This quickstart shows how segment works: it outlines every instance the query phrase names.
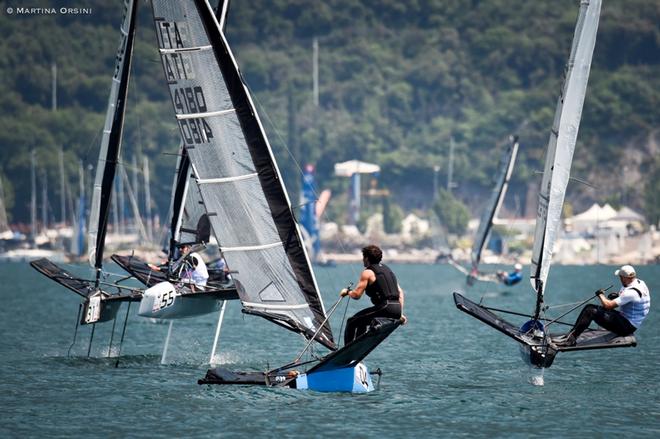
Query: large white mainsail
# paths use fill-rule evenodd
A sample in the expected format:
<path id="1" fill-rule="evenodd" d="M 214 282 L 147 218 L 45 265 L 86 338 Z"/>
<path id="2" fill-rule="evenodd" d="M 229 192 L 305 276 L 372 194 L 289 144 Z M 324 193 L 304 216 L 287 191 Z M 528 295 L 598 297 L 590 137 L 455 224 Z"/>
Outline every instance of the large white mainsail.
<path id="1" fill-rule="evenodd" d="M 154 0 L 152 4 L 159 50 L 184 145 L 191 161 L 191 166 L 214 233 L 230 268 L 237 272 L 234 276 L 245 312 L 261 316 L 310 338 L 317 334 L 315 339 L 331 349 L 335 346 L 308 256 L 275 160 L 247 88 L 244 84 L 231 50 L 208 2 L 203 0 Z"/>
<path id="2" fill-rule="evenodd" d="M 512 173 L 516 158 L 519 145 L 517 137 L 512 140 L 512 141 L 505 154 L 501 159 L 499 168 L 500 170 L 487 205 L 487 209 L 483 212 L 473 245 L 471 253 L 472 267 L 473 272 L 478 269 L 482 252 L 485 246 L 493 224 L 493 220 L 497 215 L 504 199 Z"/>
<path id="3" fill-rule="evenodd" d="M 545 166 L 539 196 L 534 242 L 531 265 L 531 282 L 537 293 L 537 314 L 542 301 L 553 253 L 553 249 L 561 223 L 561 216 L 565 193 L 570 175 L 570 170 L 582 112 L 600 15 L 601 0 L 582 0 L 569 61 L 566 68 L 565 81 L 557 103 L 553 126 L 550 136 L 545 159 Z"/>
<path id="4" fill-rule="evenodd" d="M 135 30 L 136 12 L 136 0 L 125 0 L 124 5 L 124 15 L 121 27 L 121 38 L 116 58 L 116 62 L 108 104 L 102 138 L 93 191 L 88 232 L 89 263 L 97 269 L 97 280 L 102 267 L 103 250 L 107 226 L 110 202 L 114 179 L 121 146 L 125 106 L 129 80 Z"/>

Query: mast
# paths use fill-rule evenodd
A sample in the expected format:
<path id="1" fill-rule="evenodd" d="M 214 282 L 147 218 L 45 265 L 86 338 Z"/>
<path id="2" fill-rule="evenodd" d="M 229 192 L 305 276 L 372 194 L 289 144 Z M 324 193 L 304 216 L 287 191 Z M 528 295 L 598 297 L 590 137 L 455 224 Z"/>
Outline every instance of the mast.
<path id="1" fill-rule="evenodd" d="M 226 26 L 227 16 L 230 4 L 230 0 L 219 0 L 218 4 L 216 8 L 216 16 L 219 26 L 223 33 L 226 31 Z"/>
<path id="2" fill-rule="evenodd" d="M 153 219 L 151 209 L 150 181 L 149 164 L 148 157 L 145 155 L 143 158 L 143 176 L 145 188 L 144 190 L 145 196 L 145 215 L 146 221 L 147 239 L 150 243 L 153 242 Z"/>
<path id="3" fill-rule="evenodd" d="M 48 218 L 47 211 L 48 201 L 48 197 L 47 192 L 48 194 L 47 174 L 45 170 L 41 173 L 42 181 L 42 203 L 41 207 L 42 219 L 42 230 L 45 232 L 48 228 Z"/>
<path id="4" fill-rule="evenodd" d="M 59 161 L 60 183 L 60 196 L 61 222 L 64 227 L 66 224 L 66 199 L 65 180 L 64 161 L 64 157 L 63 150 L 61 147 L 59 150 Z"/>
<path id="5" fill-rule="evenodd" d="M 243 81 L 232 52 L 208 2 L 203 0 L 190 0 L 173 3 L 162 0 L 154 0 L 152 4 L 160 54 L 181 134 L 210 223 L 230 268 L 239 272 L 235 276 L 244 312 L 260 316 L 286 328 L 314 339 L 331 349 L 335 347 L 310 262 L 272 151 L 246 86 Z"/>
<path id="6" fill-rule="evenodd" d="M 179 238 L 179 232 L 182 220 L 183 213 L 190 172 L 189 167 L 190 162 L 185 148 L 181 143 L 180 150 L 172 192 L 171 210 L 172 214 L 170 230 L 168 257 L 168 265 L 171 265 L 174 258 L 177 242 Z"/>
<path id="7" fill-rule="evenodd" d="M 477 269 L 480 262 L 481 254 L 488 240 L 488 237 L 492 228 L 493 222 L 499 211 L 506 194 L 516 158 L 519 145 L 517 136 L 515 136 L 502 159 L 500 163 L 500 171 L 497 178 L 489 200 L 488 207 L 482 215 L 473 246 L 471 254 L 472 264 L 472 269 Z"/>
<path id="8" fill-rule="evenodd" d="M 453 135 L 450 137 L 450 141 L 449 158 L 448 163 L 447 186 L 447 190 L 450 194 L 454 186 L 453 179 L 453 171 L 454 151 L 455 145 Z"/>
<path id="9" fill-rule="evenodd" d="M 37 234 L 37 199 L 36 190 L 37 192 L 36 183 L 36 151 L 33 149 L 30 156 L 31 162 L 31 201 L 30 206 L 31 228 L 32 237 L 33 241 Z"/>
<path id="10" fill-rule="evenodd" d="M 117 195 L 119 219 L 119 230 L 122 235 L 126 233 L 126 208 L 124 186 L 123 181 L 125 180 L 121 177 L 124 172 L 124 165 L 121 161 L 118 165 L 118 169 L 117 172 L 120 177 L 116 179 L 117 181 Z"/>
<path id="11" fill-rule="evenodd" d="M 547 287 L 547 278 L 552 258 L 552 252 L 561 224 L 561 215 L 566 189 L 570 175 L 570 169 L 577 137 L 595 43 L 601 5 L 601 0 L 582 0 L 570 55 L 565 74 L 565 80 L 557 103 L 553 127 L 551 131 L 546 154 L 544 171 L 539 196 L 534 242 L 531 265 L 531 283 L 537 293 L 537 300 L 534 318 L 538 318 L 543 301 L 544 291 Z"/>
<path id="12" fill-rule="evenodd" d="M 0 174 L 0 234 L 10 230 L 7 215 L 5 203 L 5 196 L 3 182 L 3 175 L 5 174 Z"/>
<path id="13" fill-rule="evenodd" d="M 121 28 L 121 37 L 116 59 L 115 71 L 113 76 L 101 146 L 96 172 L 90 217 L 89 236 L 89 261 L 96 269 L 96 287 L 98 287 L 102 267 L 103 253 L 109 213 L 110 198 L 121 146 L 125 107 L 129 80 L 135 30 L 137 2 L 133 0 L 125 0 L 124 5 L 124 16 Z"/>
<path id="14" fill-rule="evenodd" d="M 313 42 L 313 101 L 315 107 L 319 107 L 319 83 L 318 60 L 319 51 L 318 38 L 314 37 Z"/>
<path id="15" fill-rule="evenodd" d="M 134 207 L 139 206 L 139 179 L 138 172 L 137 155 L 134 153 L 131 159 L 132 177 L 132 187 L 128 180 L 126 180 L 126 186 L 129 187 L 129 198 L 130 200 L 131 192 L 137 203 L 133 208 L 134 226 L 136 230 L 138 227 L 138 222 L 142 223 L 141 216 L 138 208 Z"/>

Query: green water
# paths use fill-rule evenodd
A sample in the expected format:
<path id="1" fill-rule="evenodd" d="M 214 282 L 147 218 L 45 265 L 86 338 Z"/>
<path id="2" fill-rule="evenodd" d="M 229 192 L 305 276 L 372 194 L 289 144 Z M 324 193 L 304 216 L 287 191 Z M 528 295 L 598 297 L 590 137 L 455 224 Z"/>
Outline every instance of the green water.
<path id="1" fill-rule="evenodd" d="M 200 386 L 195 383 L 207 369 L 217 315 L 175 322 L 167 364 L 160 365 L 160 355 L 168 327 L 131 315 L 118 369 L 106 356 L 111 324 L 97 325 L 91 358 L 86 358 L 90 329 L 81 327 L 69 357 L 79 298 L 24 265 L 0 265 L 0 326 L 3 332 L 0 347 L 0 437 L 100 436 L 105 437 L 493 437 L 656 437 L 660 436 L 659 359 L 660 348 L 659 317 L 652 302 L 651 314 L 637 334 L 638 347 L 559 354 L 552 367 L 544 372 L 545 386 L 531 386 L 529 371 L 520 358 L 517 343 L 456 309 L 450 293 L 456 290 L 492 306 L 531 312 L 535 298 L 526 280 L 514 287 L 491 287 L 480 285 L 466 291 L 463 277 L 449 266 L 393 265 L 406 294 L 406 310 L 410 323 L 399 329 L 367 358 L 367 365 L 384 371 L 379 391 L 364 395 L 336 394 L 242 386 Z M 242 315 L 238 302 L 229 304 L 216 361 L 232 370 L 263 370 L 291 361 L 304 345 L 302 338 L 257 317 Z M 554 267 L 548 282 L 548 303 L 552 304 L 581 301 L 598 288 L 618 283 L 611 267 Z M 316 270 L 327 308 L 335 302 L 338 290 L 358 277 L 357 265 Z M 638 267 L 639 276 L 647 282 L 653 295 L 660 290 L 660 267 Z M 338 331 L 345 306 L 341 305 L 331 320 L 334 331 Z M 351 302 L 348 316 L 368 305 L 364 300 Z M 118 324 L 115 341 L 121 332 Z"/>

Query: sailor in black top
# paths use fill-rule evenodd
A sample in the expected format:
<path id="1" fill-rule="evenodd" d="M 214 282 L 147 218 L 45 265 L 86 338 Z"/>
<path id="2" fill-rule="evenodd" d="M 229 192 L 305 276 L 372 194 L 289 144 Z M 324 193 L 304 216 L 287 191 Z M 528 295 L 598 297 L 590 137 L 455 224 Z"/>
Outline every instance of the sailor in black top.
<path id="1" fill-rule="evenodd" d="M 370 298 L 374 306 L 364 309 L 348 319 L 344 336 L 344 344 L 347 344 L 366 332 L 372 320 L 377 317 L 383 317 L 401 320 L 405 324 L 408 320 L 402 313 L 404 301 L 404 294 L 399 285 L 396 277 L 390 268 L 381 263 L 382 255 L 380 248 L 374 245 L 362 248 L 364 268 L 357 286 L 354 290 L 343 289 L 339 295 L 343 297 L 347 295 L 356 300 L 360 299 L 365 292 Z"/>

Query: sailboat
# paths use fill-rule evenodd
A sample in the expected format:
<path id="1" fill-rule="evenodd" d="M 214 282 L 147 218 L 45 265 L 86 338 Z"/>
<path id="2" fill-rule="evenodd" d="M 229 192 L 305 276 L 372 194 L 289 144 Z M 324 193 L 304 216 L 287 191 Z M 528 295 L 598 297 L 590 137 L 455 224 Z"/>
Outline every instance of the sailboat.
<path id="1" fill-rule="evenodd" d="M 231 384 L 236 382 L 331 391 L 369 391 L 374 389 L 369 373 L 361 360 L 399 325 L 399 321 L 383 321 L 362 337 L 337 350 L 309 257 L 276 161 L 251 97 L 223 31 L 207 0 L 188 0 L 176 2 L 153 0 L 152 5 L 158 45 L 166 80 L 171 94 L 176 119 L 213 232 L 229 267 L 235 272 L 234 278 L 244 313 L 262 317 L 279 326 L 302 335 L 308 340 L 307 347 L 314 342 L 334 351 L 305 373 L 289 376 L 287 371 L 299 365 L 297 361 L 266 373 L 244 374 L 218 369 L 211 369 L 201 383 Z"/>
<path id="2" fill-rule="evenodd" d="M 557 104 L 554 121 L 546 153 L 544 172 L 540 191 L 531 267 L 531 283 L 536 293 L 536 301 L 533 313 L 525 323 L 519 327 L 503 319 L 490 308 L 475 303 L 455 292 L 454 299 L 458 308 L 519 342 L 524 359 L 536 368 L 547 368 L 551 366 L 557 353 L 581 350 L 636 346 L 635 336 L 620 337 L 606 330 L 587 330 L 579 337 L 575 346 L 563 347 L 552 344 L 549 326 L 558 323 L 563 315 L 553 319 L 545 317 L 545 295 L 547 291 L 547 280 L 553 254 L 553 247 L 559 232 L 563 202 L 570 175 L 570 169 L 579 126 L 599 20 L 601 0 L 582 0 L 563 88 Z"/>
<path id="3" fill-rule="evenodd" d="M 120 155 L 126 99 L 133 51 L 137 6 L 135 0 L 126 0 L 124 7 L 124 16 L 121 28 L 122 33 L 106 116 L 91 204 L 88 239 L 89 251 L 88 256 L 96 275 L 94 280 L 84 279 L 74 275 L 45 258 L 30 262 L 33 268 L 83 297 L 81 324 L 86 325 L 115 320 L 117 313 L 122 302 L 140 302 L 139 315 L 159 319 L 175 319 L 202 315 L 217 311 L 225 300 L 238 298 L 235 287 L 229 283 L 212 283 L 201 291 L 194 291 L 187 286 L 171 282 L 175 276 L 174 270 L 168 270 L 163 274 L 154 274 L 143 269 L 147 265 L 134 258 L 115 255 L 114 260 L 129 271 L 130 276 L 115 282 L 106 282 L 103 267 L 103 257 L 114 181 Z M 209 226 L 203 207 L 197 206 L 199 199 L 194 197 L 194 191 L 188 191 L 189 172 L 187 156 L 182 155 L 179 160 L 173 194 L 176 210 L 173 219 L 170 255 L 174 255 L 174 248 L 181 234 L 187 231 L 181 227 L 184 214 L 184 205 L 194 206 L 195 212 L 200 212 L 194 243 L 208 242 Z M 145 290 L 126 287 L 119 283 L 133 276 L 151 288 Z M 131 306 L 127 310 L 127 317 Z"/>
<path id="4" fill-rule="evenodd" d="M 476 281 L 495 282 L 499 282 L 498 278 L 493 274 L 490 275 L 478 272 L 482 253 L 489 239 L 494 219 L 496 218 L 506 194 L 518 151 L 519 145 L 517 136 L 513 136 L 510 144 L 501 159 L 497 176 L 487 207 L 484 211 L 480 220 L 479 227 L 475 236 L 471 252 L 471 270 L 469 271 L 449 257 L 448 262 L 453 266 L 466 275 L 466 280 L 468 285 L 472 285 Z"/>
<path id="5" fill-rule="evenodd" d="M 74 275 L 45 258 L 33 261 L 29 264 L 38 271 L 79 295 L 83 298 L 81 324 L 92 324 L 114 320 L 122 302 L 140 300 L 141 296 L 130 289 L 106 282 L 103 278 L 103 257 L 110 207 L 111 194 L 121 146 L 126 101 L 135 33 L 137 2 L 133 0 L 127 0 L 124 4 L 124 14 L 121 27 L 121 35 L 112 82 L 93 192 L 88 233 L 89 260 L 95 270 L 95 280 L 86 280 Z"/>
<path id="6" fill-rule="evenodd" d="M 185 148 L 181 147 L 172 192 L 172 216 L 168 244 L 168 257 L 160 272 L 152 270 L 146 262 L 133 255 L 125 256 L 114 254 L 112 260 L 149 288 L 144 293 L 139 312 L 140 316 L 155 318 L 180 318 L 208 314 L 217 310 L 220 301 L 239 299 L 235 286 L 222 270 L 209 269 L 209 279 L 203 292 L 192 292 L 185 288 L 176 288 L 177 280 L 181 278 L 180 272 L 184 267 L 184 263 L 178 256 L 178 246 L 182 244 L 192 245 L 194 250 L 203 248 L 209 242 L 211 233 L 209 219 L 197 185 L 191 175 L 190 162 Z"/>

